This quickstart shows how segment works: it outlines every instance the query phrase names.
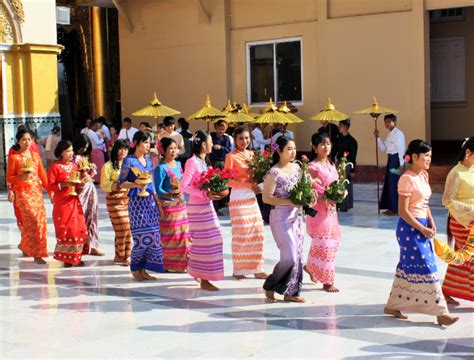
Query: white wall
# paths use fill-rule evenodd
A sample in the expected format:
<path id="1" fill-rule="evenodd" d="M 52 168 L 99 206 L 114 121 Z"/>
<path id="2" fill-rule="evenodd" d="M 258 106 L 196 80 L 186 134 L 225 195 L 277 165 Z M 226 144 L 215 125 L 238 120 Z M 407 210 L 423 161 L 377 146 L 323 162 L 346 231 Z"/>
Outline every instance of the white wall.
<path id="1" fill-rule="evenodd" d="M 56 19 L 56 0 L 23 0 L 23 3 L 25 15 L 25 22 L 21 25 L 23 39 L 23 43 L 40 44 L 57 44 Z"/>

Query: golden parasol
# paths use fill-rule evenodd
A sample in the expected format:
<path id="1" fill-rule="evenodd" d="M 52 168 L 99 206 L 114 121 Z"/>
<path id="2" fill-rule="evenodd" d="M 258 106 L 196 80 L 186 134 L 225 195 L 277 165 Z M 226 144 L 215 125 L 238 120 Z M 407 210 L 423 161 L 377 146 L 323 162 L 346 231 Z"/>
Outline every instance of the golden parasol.
<path id="1" fill-rule="evenodd" d="M 269 103 L 262 114 L 255 119 L 255 123 L 265 123 L 270 124 L 271 129 L 273 129 L 273 124 L 277 123 L 278 124 L 287 124 L 293 122 L 283 113 L 279 112 L 277 107 L 273 103 L 272 98 L 270 98 Z M 273 146 L 272 139 L 271 139 L 271 143 Z"/>
<path id="2" fill-rule="evenodd" d="M 393 114 L 399 111 L 379 106 L 376 98 L 374 95 L 373 99 L 373 103 L 371 107 L 365 109 L 359 110 L 354 112 L 354 114 L 368 114 L 374 121 L 374 129 L 377 130 L 377 120 L 381 114 Z M 380 204 L 379 200 L 380 196 L 380 188 L 379 190 L 380 184 L 379 163 L 378 152 L 377 137 L 375 140 L 376 166 L 377 166 L 376 172 L 377 174 L 377 195 L 378 211 L 380 215 Z"/>
<path id="3" fill-rule="evenodd" d="M 252 110 L 249 106 L 244 103 L 243 102 L 242 111 L 242 112 L 254 118 L 255 118 L 261 115 L 260 113 L 256 113 L 251 111 Z"/>
<path id="4" fill-rule="evenodd" d="M 209 122 L 214 119 L 223 118 L 227 117 L 225 116 L 227 115 L 211 105 L 211 103 L 209 95 L 208 94 L 204 103 L 204 106 L 194 113 L 188 117 L 188 120 L 203 120 L 207 122 L 207 129 L 208 133 L 210 127 Z"/>
<path id="5" fill-rule="evenodd" d="M 284 114 L 288 119 L 289 120 L 288 123 L 300 123 L 305 121 L 291 112 L 291 110 L 287 105 L 287 101 L 284 101 L 284 104 L 278 108 L 278 110 L 279 112 Z"/>
<path id="6" fill-rule="evenodd" d="M 180 112 L 164 105 L 158 100 L 156 93 L 154 93 L 154 97 L 149 105 L 131 114 L 137 116 L 144 116 L 157 118 L 161 116 L 170 116 L 180 114 Z"/>
<path id="7" fill-rule="evenodd" d="M 235 102 L 234 105 L 229 111 L 225 111 L 227 115 L 225 119 L 227 122 L 232 123 L 250 123 L 255 122 L 255 119 L 247 114 L 243 112 L 243 110 L 238 108 L 238 107 Z"/>
<path id="8" fill-rule="evenodd" d="M 231 100 L 229 99 L 228 98 L 227 103 L 226 107 L 223 110 L 224 113 L 227 114 L 232 111 L 234 107 L 231 104 Z"/>
<path id="9" fill-rule="evenodd" d="M 318 113 L 309 118 L 312 120 L 321 121 L 341 121 L 345 120 L 349 118 L 349 116 L 335 109 L 335 107 L 332 102 L 330 98 L 328 98 L 328 101 L 324 109 Z"/>

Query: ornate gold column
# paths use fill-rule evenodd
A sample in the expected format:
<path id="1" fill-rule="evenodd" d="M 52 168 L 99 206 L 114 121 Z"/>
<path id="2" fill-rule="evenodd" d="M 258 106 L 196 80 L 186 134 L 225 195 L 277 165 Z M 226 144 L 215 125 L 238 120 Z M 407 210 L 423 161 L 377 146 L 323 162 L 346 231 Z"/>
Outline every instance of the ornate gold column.
<path id="1" fill-rule="evenodd" d="M 106 90 L 108 89 L 107 82 L 107 65 L 108 61 L 107 56 L 107 43 L 105 9 L 98 7 L 91 7 L 92 33 L 93 59 L 94 102 L 93 116 L 96 117 L 106 115 L 107 111 L 106 107 L 108 103 Z"/>

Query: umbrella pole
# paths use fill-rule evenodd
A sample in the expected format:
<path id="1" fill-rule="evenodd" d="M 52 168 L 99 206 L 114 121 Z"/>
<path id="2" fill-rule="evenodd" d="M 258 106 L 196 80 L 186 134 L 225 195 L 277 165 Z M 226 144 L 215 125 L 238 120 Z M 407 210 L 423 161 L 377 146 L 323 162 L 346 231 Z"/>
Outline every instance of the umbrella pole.
<path id="1" fill-rule="evenodd" d="M 255 150 L 254 145 L 253 139 L 252 132 L 250 128 L 250 123 L 247 123 L 247 127 L 251 141 L 251 145 L 253 150 Z"/>
<path id="2" fill-rule="evenodd" d="M 380 175 L 378 150 L 377 137 L 375 137 L 375 144 L 376 164 L 376 170 L 377 190 L 377 199 L 378 215 L 380 215 Z M 375 130 L 377 130 L 377 122 L 378 116 L 377 116 L 375 117 L 374 118 L 374 122 Z"/>

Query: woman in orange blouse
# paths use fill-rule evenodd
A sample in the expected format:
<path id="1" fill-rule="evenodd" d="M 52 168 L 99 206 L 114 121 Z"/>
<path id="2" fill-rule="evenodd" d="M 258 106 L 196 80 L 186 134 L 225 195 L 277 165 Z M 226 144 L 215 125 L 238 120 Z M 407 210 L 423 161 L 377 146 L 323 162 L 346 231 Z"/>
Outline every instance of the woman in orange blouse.
<path id="1" fill-rule="evenodd" d="M 8 157 L 7 176 L 7 182 L 11 185 L 23 224 L 21 228 L 21 242 L 19 247 L 25 256 L 34 257 L 35 264 L 47 264 L 43 257 L 48 257 L 47 246 L 47 230 L 46 213 L 42 193 L 43 188 L 47 191 L 47 177 L 40 156 L 30 149 L 33 141 L 31 134 L 27 129 L 19 130 L 16 136 L 17 142 L 14 147 L 15 152 Z"/>
<path id="2" fill-rule="evenodd" d="M 232 187 L 229 205 L 232 228 L 232 243 L 233 275 L 235 279 L 240 280 L 245 279 L 246 275 L 250 275 L 254 274 L 255 278 L 266 279 L 268 275 L 263 270 L 264 257 L 263 259 L 264 229 L 263 222 L 255 194 L 261 192 L 260 188 L 253 181 L 251 172 L 248 167 L 248 161 L 253 157 L 253 152 L 248 149 L 251 142 L 250 135 L 247 129 L 243 127 L 239 127 L 234 130 L 235 148 L 231 153 L 227 154 L 225 162 L 225 168 L 234 170 L 238 173 L 229 183 L 229 187 Z"/>

